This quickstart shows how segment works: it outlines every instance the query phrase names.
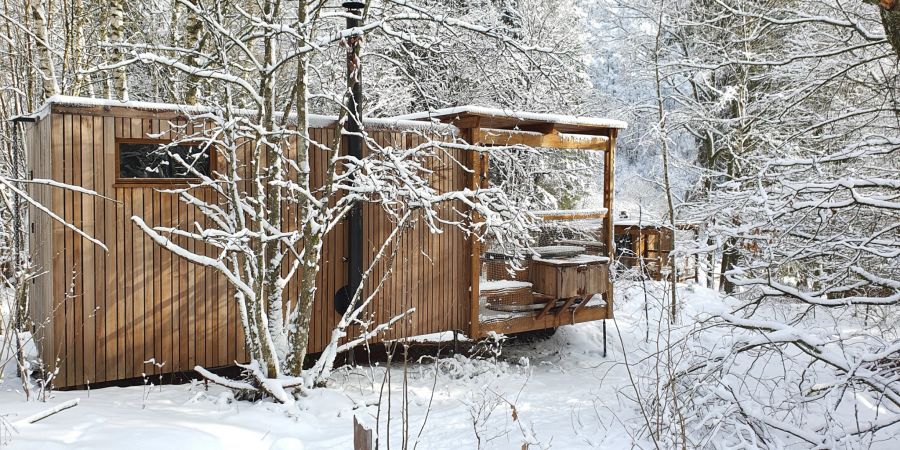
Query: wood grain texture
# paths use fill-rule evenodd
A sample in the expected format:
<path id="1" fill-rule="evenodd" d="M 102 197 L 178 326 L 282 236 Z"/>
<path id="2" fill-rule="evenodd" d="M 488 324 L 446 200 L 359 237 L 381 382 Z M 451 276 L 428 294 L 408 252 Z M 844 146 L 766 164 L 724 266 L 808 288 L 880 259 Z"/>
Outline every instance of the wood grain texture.
<path id="1" fill-rule="evenodd" d="M 32 296 L 41 298 L 45 305 L 32 308 L 47 317 L 41 354 L 53 370 L 58 368 L 57 388 L 77 387 L 92 383 L 133 378 L 157 373 L 155 366 L 144 363 L 152 358 L 163 365 L 162 372 L 190 371 L 196 363 L 210 367 L 226 366 L 247 358 L 232 291 L 219 273 L 196 266 L 158 247 L 135 226 L 130 217 L 141 216 L 149 225 L 188 228 L 195 222 L 207 226 L 204 216 L 153 185 L 116 184 L 116 141 L 143 138 L 149 133 L 163 133 L 170 138 L 169 121 L 186 126 L 182 117 L 127 112 L 115 107 L 110 111 L 67 107 L 55 111 L 34 125 L 29 161 L 45 166 L 45 177 L 92 188 L 109 200 L 58 190 L 47 191 L 47 203 L 62 216 L 105 242 L 108 253 L 58 224 L 48 222 L 35 227 L 32 243 L 42 240 L 54 244 L 45 246 L 46 292 L 34 286 Z M 395 338 L 412 333 L 432 333 L 449 329 L 466 330 L 468 317 L 457 312 L 469 294 L 467 267 L 468 251 L 449 251 L 469 241 L 460 230 L 449 226 L 443 234 L 432 234 L 421 224 L 414 225 L 401 240 L 397 260 L 372 261 L 372 254 L 397 225 L 378 205 L 365 205 L 365 240 L 369 251 L 367 263 L 374 263 L 372 281 L 364 290 L 369 295 L 383 274 L 390 272 L 370 311 L 381 322 L 415 307 L 416 313 L 383 336 Z M 333 307 L 333 294 L 346 283 L 346 224 L 340 223 L 324 242 L 310 338 L 310 352 L 317 352 L 326 345 L 338 317 Z M 462 150 L 454 150 L 429 165 L 435 172 L 433 182 L 441 189 L 459 189 L 468 183 L 466 171 L 452 162 L 466 158 Z M 373 131 L 379 144 L 400 147 L 422 143 L 422 138 L 399 132 Z M 310 153 L 314 186 L 324 183 L 329 153 L 314 148 Z M 172 238 L 191 249 L 214 257 L 216 250 L 185 238 Z M 335 137 L 333 129 L 312 129 L 309 134 L 316 141 L 328 143 Z M 286 300 L 293 301 L 300 292 L 293 280 L 285 290 Z M 287 228 L 297 222 L 295 211 L 284 212 Z M 202 198 L 215 202 L 212 191 L 197 193 Z M 452 211 L 448 204 L 441 213 Z"/>
<path id="2" fill-rule="evenodd" d="M 232 289 L 216 271 L 197 266 L 162 249 L 136 228 L 130 217 L 141 216 L 150 226 L 174 226 L 184 229 L 209 226 L 204 216 L 155 185 L 116 185 L 116 142 L 123 139 L 139 139 L 158 132 L 170 139 L 182 132 L 170 130 L 170 121 L 193 133 L 193 126 L 178 114 L 131 110 L 126 108 L 55 108 L 29 132 L 29 168 L 45 177 L 95 189 L 110 200 L 54 189 L 38 193 L 55 212 L 106 242 L 107 253 L 57 223 L 37 218 L 31 244 L 47 274 L 32 286 L 34 315 L 47 318 L 39 351 L 50 369 L 59 369 L 56 387 L 73 387 L 158 373 L 144 362 L 154 357 L 164 372 L 188 371 L 198 364 L 210 367 L 227 366 L 247 358 Z M 419 219 L 400 237 L 395 259 L 373 260 L 373 255 L 398 223 L 378 205 L 364 205 L 365 262 L 374 268 L 363 294 L 371 294 L 382 275 L 388 274 L 369 311 L 376 323 L 385 321 L 412 308 L 416 311 L 380 338 L 395 338 L 457 329 L 477 337 L 490 330 L 522 330 L 554 325 L 555 318 L 480 327 L 477 306 L 481 249 L 476 239 L 454 226 L 444 226 L 442 234 L 431 233 Z M 325 347 L 339 318 L 332 303 L 335 292 L 346 283 L 347 225 L 340 222 L 324 240 L 315 295 L 309 350 L 314 353 Z M 486 154 L 450 148 L 428 162 L 430 182 L 440 190 L 485 187 L 488 162 Z M 421 135 L 394 130 L 373 130 L 370 135 L 379 145 L 408 148 L 425 142 Z M 331 153 L 314 147 L 310 151 L 312 185 L 323 185 Z M 609 133 L 608 140 L 593 138 L 589 141 L 606 147 L 604 182 L 611 187 L 615 133 Z M 611 309 L 584 308 L 573 315 L 576 322 L 611 316 Z M 178 243 L 209 256 L 218 256 L 214 248 L 186 238 L 172 237 Z M 313 142 L 332 143 L 334 129 L 309 129 Z M 466 209 L 459 201 L 438 207 L 445 217 Z M 287 208 L 283 215 L 286 228 L 297 227 L 297 212 Z M 284 297 L 291 303 L 299 296 L 297 281 L 289 282 Z M 220 201 L 206 189 L 196 195 L 208 201 Z M 252 142 L 241 147 L 249 155 Z M 611 207 L 611 192 L 603 200 Z M 459 160 L 475 171 L 460 168 Z"/>

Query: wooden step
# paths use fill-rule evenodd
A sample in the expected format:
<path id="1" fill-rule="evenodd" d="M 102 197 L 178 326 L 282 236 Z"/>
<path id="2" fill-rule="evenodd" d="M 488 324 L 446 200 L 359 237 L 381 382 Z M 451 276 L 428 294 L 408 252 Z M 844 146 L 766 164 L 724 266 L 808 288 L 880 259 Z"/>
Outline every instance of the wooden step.
<path id="1" fill-rule="evenodd" d="M 543 305 L 535 306 L 532 291 L 532 285 L 530 282 L 515 280 L 497 280 L 493 281 L 482 281 L 480 284 L 480 297 L 485 300 L 485 306 L 490 309 L 501 311 L 528 311 L 538 309 Z"/>
<path id="2" fill-rule="evenodd" d="M 531 291 L 532 283 L 526 281 L 505 279 L 503 280 L 492 280 L 486 281 L 482 280 L 479 284 L 479 292 L 482 297 L 499 296 L 514 294 L 522 292 L 524 290 Z"/>

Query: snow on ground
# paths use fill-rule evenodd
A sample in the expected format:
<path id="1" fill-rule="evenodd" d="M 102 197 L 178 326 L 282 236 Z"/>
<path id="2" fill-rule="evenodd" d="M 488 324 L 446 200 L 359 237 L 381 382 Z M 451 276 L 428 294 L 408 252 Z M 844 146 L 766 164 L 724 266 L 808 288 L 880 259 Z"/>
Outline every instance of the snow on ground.
<path id="1" fill-rule="evenodd" d="M 380 394 L 385 368 L 377 366 L 338 371 L 327 389 L 316 389 L 293 409 L 266 402 L 235 401 L 225 389 L 204 384 L 111 388 L 53 393 L 49 402 L 25 402 L 11 367 L 7 367 L 0 393 L 0 439 L 11 449 L 54 449 L 58 448 L 121 449 L 127 443 L 128 450 L 171 448 L 212 449 L 311 449 L 352 448 L 352 421 L 355 413 L 364 422 L 379 425 L 381 448 L 402 448 L 405 434 L 412 449 L 419 435 L 418 449 L 484 448 L 488 449 L 529 448 L 613 448 L 652 447 L 651 443 L 630 434 L 639 417 L 627 371 L 623 363 L 623 339 L 629 356 L 643 352 L 645 327 L 643 291 L 636 285 L 619 290 L 615 321 L 608 322 L 608 356 L 603 356 L 601 322 L 562 327 L 552 338 L 541 341 L 504 345 L 500 356 L 484 358 L 451 357 L 407 365 L 408 419 L 404 427 L 403 412 L 404 371 L 401 363 L 394 362 L 384 393 Z M 688 310 L 725 309 L 716 292 L 687 285 L 681 289 Z M 16 423 L 26 416 L 74 398 L 80 399 L 79 405 L 34 424 Z M 390 416 L 390 438 L 386 432 Z"/>

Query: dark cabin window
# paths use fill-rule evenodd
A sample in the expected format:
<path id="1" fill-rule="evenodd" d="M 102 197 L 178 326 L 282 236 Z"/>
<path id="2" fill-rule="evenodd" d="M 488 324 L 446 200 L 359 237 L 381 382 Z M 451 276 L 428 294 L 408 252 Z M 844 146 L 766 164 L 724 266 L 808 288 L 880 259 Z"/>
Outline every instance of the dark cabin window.
<path id="1" fill-rule="evenodd" d="M 202 174 L 209 176 L 211 167 L 209 149 L 194 145 L 161 146 L 160 142 L 120 142 L 118 146 L 119 170 L 119 178 L 125 180 L 139 180 L 190 179 L 198 177 L 182 163 L 173 156 L 178 155 L 186 163 Z"/>
<path id="2" fill-rule="evenodd" d="M 624 256 L 629 257 L 634 257 L 635 255 L 634 245 L 633 238 L 630 234 L 621 234 L 616 236 L 615 235 L 616 255 L 618 257 Z"/>

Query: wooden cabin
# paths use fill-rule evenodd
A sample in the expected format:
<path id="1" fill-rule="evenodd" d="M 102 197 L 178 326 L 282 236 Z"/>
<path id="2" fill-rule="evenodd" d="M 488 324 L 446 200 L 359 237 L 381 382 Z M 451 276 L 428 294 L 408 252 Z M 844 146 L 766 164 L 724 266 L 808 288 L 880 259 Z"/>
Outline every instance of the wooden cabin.
<path id="1" fill-rule="evenodd" d="M 100 197 L 40 184 L 31 185 L 31 195 L 63 219 L 106 244 L 108 252 L 32 207 L 30 249 L 39 272 L 29 291 L 35 339 L 46 370 L 58 371 L 54 385 L 63 388 L 141 377 L 145 373 L 189 372 L 195 365 L 216 368 L 247 359 L 232 291 L 218 272 L 192 264 L 153 243 L 129 219 L 136 214 L 152 226 L 188 226 L 205 218 L 170 194 L 159 191 L 167 186 L 165 180 L 143 180 L 128 161 L 174 138 L 178 127 L 202 126 L 188 119 L 203 108 L 138 102 L 118 103 L 71 97 L 54 97 L 26 121 L 28 166 L 33 179 L 49 179 L 94 190 Z M 506 277 L 485 274 L 485 250 L 479 242 L 454 227 L 436 235 L 419 225 L 403 236 L 393 271 L 370 308 L 376 321 L 383 321 L 414 307 L 415 313 L 378 339 L 389 339 L 455 330 L 477 339 L 491 332 L 514 333 L 612 317 L 612 285 L 607 274 L 613 243 L 611 210 L 616 132 L 626 124 L 614 120 L 499 111 L 472 106 L 394 118 L 365 120 L 367 134 L 382 145 L 411 146 L 424 142 L 423 133 L 436 140 L 453 138 L 484 146 L 522 144 L 537 147 L 604 152 L 604 210 L 543 215 L 547 221 L 582 219 L 593 221 L 596 245 L 590 249 L 570 245 L 562 254 L 551 251 L 532 257 L 527 273 L 517 275 L 514 303 L 529 306 L 501 313 L 488 307 L 511 299 L 495 286 Z M 347 282 L 346 251 L 347 227 L 342 224 L 325 241 L 309 343 L 311 353 L 322 351 L 339 316 L 333 304 L 334 293 Z M 442 191 L 486 186 L 490 152 L 475 152 L 449 147 L 435 164 L 433 181 Z M 368 268 L 376 250 L 391 231 L 393 223 L 378 205 L 363 205 L 365 247 L 364 264 Z M 331 142 L 335 117 L 315 116 L 310 119 L 310 135 L 317 141 Z M 326 165 L 320 152 L 312 151 L 313 184 L 322 184 Z M 184 240 L 189 249 L 214 255 L 213 251 Z M 298 283 L 289 283 L 285 296 L 297 296 Z M 375 270 L 376 280 L 388 268 L 383 260 Z"/>
<path id="2" fill-rule="evenodd" d="M 689 224 L 676 223 L 677 230 L 673 230 L 670 225 L 657 220 L 640 219 L 631 219 L 626 214 L 616 218 L 614 226 L 615 234 L 616 258 L 623 266 L 640 271 L 642 275 L 654 280 L 668 279 L 671 270 L 670 265 L 670 259 L 675 248 L 676 232 L 695 232 L 695 227 Z M 678 281 L 684 281 L 698 278 L 698 269 L 695 257 L 681 257 L 676 262 Z"/>

